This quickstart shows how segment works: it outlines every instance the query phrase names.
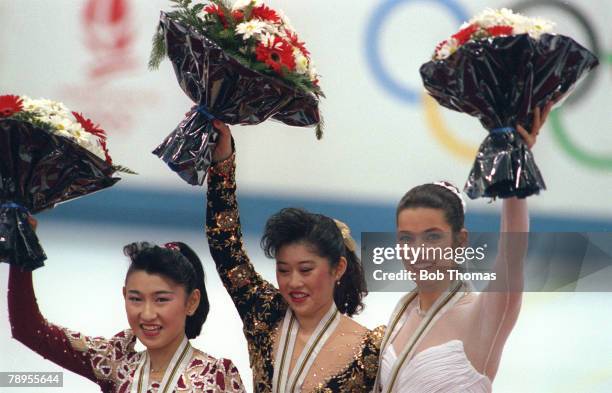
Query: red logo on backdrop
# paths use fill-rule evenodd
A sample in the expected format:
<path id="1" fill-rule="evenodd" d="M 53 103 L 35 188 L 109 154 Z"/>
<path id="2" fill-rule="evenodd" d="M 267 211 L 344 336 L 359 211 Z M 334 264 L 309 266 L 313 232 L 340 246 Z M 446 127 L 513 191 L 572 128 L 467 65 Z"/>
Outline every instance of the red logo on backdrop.
<path id="1" fill-rule="evenodd" d="M 82 30 L 82 40 L 86 48 L 87 59 L 84 68 L 85 80 L 74 84 L 66 84 L 62 86 L 60 96 L 68 102 L 78 102 L 80 111 L 95 119 L 108 131 L 110 136 L 121 133 L 122 137 L 132 132 L 138 127 L 137 118 L 159 103 L 159 93 L 144 86 L 141 80 L 146 71 L 146 60 L 138 57 L 135 47 L 138 38 L 136 29 L 137 23 L 133 0 L 80 0 L 83 7 L 79 17 Z"/>
<path id="2" fill-rule="evenodd" d="M 131 16 L 129 0 L 87 0 L 83 11 L 82 20 L 84 29 L 86 45 L 94 56 L 95 60 L 89 72 L 91 77 L 97 78 L 135 68 L 136 63 L 130 50 L 135 37 L 133 20 Z"/>

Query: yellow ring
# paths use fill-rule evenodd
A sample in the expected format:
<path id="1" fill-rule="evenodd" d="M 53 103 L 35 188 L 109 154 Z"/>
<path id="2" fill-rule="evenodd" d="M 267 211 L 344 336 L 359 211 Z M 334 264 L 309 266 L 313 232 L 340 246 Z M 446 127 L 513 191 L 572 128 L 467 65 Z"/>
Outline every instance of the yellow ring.
<path id="1" fill-rule="evenodd" d="M 438 103 L 425 92 L 422 99 L 423 103 L 426 123 L 427 123 L 435 138 L 446 148 L 455 155 L 467 161 L 473 161 L 476 156 L 478 149 L 478 147 L 464 142 L 454 136 L 444 122 L 440 112 Z"/>
<path id="2" fill-rule="evenodd" d="M 583 389 L 586 387 L 593 387 L 598 388 L 603 386 L 608 387 L 612 381 L 612 370 L 605 368 L 600 369 L 591 371 L 590 373 L 584 375 L 574 383 L 570 384 L 564 383 L 556 388 L 563 390 L 556 390 L 559 392 L 567 392 L 569 393 L 579 391 L 584 391 Z"/>

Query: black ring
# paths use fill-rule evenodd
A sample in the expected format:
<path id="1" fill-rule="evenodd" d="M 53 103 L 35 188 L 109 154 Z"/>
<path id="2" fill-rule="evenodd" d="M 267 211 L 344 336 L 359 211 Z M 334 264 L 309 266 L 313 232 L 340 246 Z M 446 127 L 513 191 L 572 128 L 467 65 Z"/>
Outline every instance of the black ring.
<path id="1" fill-rule="evenodd" d="M 559 9 L 577 19 L 579 23 L 586 33 L 590 44 L 590 48 L 599 59 L 602 53 L 600 43 L 595 31 L 586 15 L 575 6 L 555 0 L 523 0 L 510 7 L 512 9 L 516 11 L 524 11 L 539 6 L 548 6 Z M 596 68 L 586 76 L 585 80 L 578 84 L 575 91 L 568 97 L 565 105 L 575 104 L 586 93 L 595 81 L 596 75 L 598 75 L 599 68 Z"/>

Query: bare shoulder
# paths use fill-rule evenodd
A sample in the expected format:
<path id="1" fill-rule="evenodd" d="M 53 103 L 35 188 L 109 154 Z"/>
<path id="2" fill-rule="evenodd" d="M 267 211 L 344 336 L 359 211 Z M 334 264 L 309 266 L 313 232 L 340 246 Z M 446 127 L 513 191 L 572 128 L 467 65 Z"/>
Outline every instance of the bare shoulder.
<path id="1" fill-rule="evenodd" d="M 351 318 L 345 315 L 342 315 L 339 326 L 339 330 L 343 332 L 345 335 L 349 335 L 355 337 L 362 337 L 370 331 L 364 326 L 360 324 Z"/>
<path id="2" fill-rule="evenodd" d="M 377 327 L 371 330 L 349 317 L 343 315 L 339 328 L 345 335 L 351 337 L 353 340 L 362 342 L 366 341 L 380 344 L 384 335 L 386 327 L 383 325 Z"/>

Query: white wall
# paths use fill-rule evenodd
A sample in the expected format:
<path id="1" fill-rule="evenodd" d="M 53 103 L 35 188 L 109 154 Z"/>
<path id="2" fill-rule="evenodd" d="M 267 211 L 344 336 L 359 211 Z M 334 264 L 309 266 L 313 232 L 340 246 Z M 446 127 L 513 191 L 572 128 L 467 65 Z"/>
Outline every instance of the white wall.
<path id="1" fill-rule="evenodd" d="M 396 201 L 411 185 L 443 178 L 463 185 L 471 167 L 472 157 L 460 156 L 444 145 L 463 143 L 474 148 L 485 136 L 477 120 L 433 106 L 451 138 L 460 142 L 442 142 L 428 125 L 418 67 L 429 58 L 435 44 L 456 30 L 459 24 L 456 14 L 441 5 L 442 1 L 333 1 L 313 0 L 306 2 L 276 0 L 269 3 L 286 11 L 310 49 L 323 77 L 322 85 L 328 97 L 321 106 L 327 125 L 325 140 L 316 142 L 312 129 L 300 129 L 270 122 L 246 128 L 236 127 L 240 165 L 239 177 L 243 189 L 274 194 L 330 195 L 342 198 Z M 116 4 L 125 6 L 125 13 L 119 13 L 115 24 L 110 23 L 110 0 L 26 0 L 16 1 L 0 0 L 0 70 L 2 91 L 48 97 L 65 101 L 71 108 L 84 112 L 107 128 L 111 135 L 111 148 L 117 162 L 130 166 L 142 175 L 124 180 L 129 186 L 168 187 L 189 190 L 151 151 L 174 127 L 191 104 L 178 87 L 169 63 L 165 62 L 157 72 L 147 72 L 146 65 L 152 36 L 160 8 L 168 8 L 169 2 L 160 0 L 113 0 Z M 536 157 L 550 190 L 533 200 L 534 210 L 569 216 L 584 215 L 611 218 L 612 210 L 609 200 L 612 195 L 612 124 L 610 114 L 610 61 L 603 56 L 596 83 L 580 101 L 563 109 L 563 117 L 569 137 L 580 148 L 603 157 L 605 169 L 592 167 L 576 159 L 562 148 L 551 127 L 546 128 L 536 148 Z M 568 2 L 585 14 L 609 56 L 611 31 L 607 21 L 612 14 L 612 3 L 606 0 L 593 0 L 586 3 L 575 0 Z M 373 55 L 366 45 L 370 39 L 380 43 L 381 61 L 388 71 L 388 76 L 400 86 L 411 87 L 418 95 L 412 104 L 386 89 L 370 67 Z M 557 21 L 559 32 L 569 34 L 588 46 L 587 35 L 575 19 L 553 7 L 536 7 L 531 12 Z M 503 6 L 512 3 L 505 1 L 456 0 L 448 2 L 469 16 L 486 6 Z M 378 36 L 367 35 L 368 27 L 376 12 L 391 8 Z M 122 49 L 112 49 L 122 36 L 129 43 Z M 95 8 L 93 19 L 86 16 L 87 5 Z M 484 203 L 476 202 L 477 209 L 487 209 Z M 96 77 L 91 75 L 97 70 L 106 70 Z"/>
<path id="2" fill-rule="evenodd" d="M 317 142 L 311 129 L 304 130 L 270 122 L 249 128 L 237 127 L 240 190 L 268 195 L 330 196 L 338 200 L 376 200 L 393 203 L 413 184 L 445 178 L 463 185 L 472 161 L 456 155 L 438 140 L 428 125 L 421 98 L 414 105 L 393 95 L 380 83 L 369 67 L 366 29 L 373 14 L 385 1 L 275 1 L 269 3 L 285 11 L 308 45 L 323 77 L 322 84 L 328 97 L 321 105 L 327 126 L 325 140 Z M 114 29 L 104 22 L 109 0 L 0 0 L 0 92 L 41 96 L 64 101 L 71 109 L 84 112 L 109 130 L 114 160 L 141 173 L 121 181 L 128 187 L 199 191 L 186 185 L 149 152 L 171 131 L 191 104 L 178 87 L 168 61 L 155 73 L 145 68 L 159 10 L 169 2 L 160 0 L 122 0 L 128 11 Z M 49 257 L 47 266 L 35 272 L 36 288 L 42 311 L 49 320 L 90 334 L 109 336 L 127 327 L 120 290 L 126 266 L 120 247 L 132 240 L 146 239 L 160 242 L 178 238 L 194 245 L 207 263 L 212 310 L 204 334 L 194 344 L 216 356 L 232 357 L 250 387 L 250 371 L 239 321 L 209 261 L 203 234 L 164 228 L 117 227 L 88 223 L 77 226 L 41 220 L 40 237 Z M 609 293 L 527 294 L 519 324 L 509 340 L 495 385 L 495 392 L 609 392 L 612 387 L 611 297 Z M 548 126 L 535 149 L 536 157 L 550 190 L 529 201 L 533 211 L 564 217 L 588 216 L 612 220 L 612 163 L 602 170 L 585 164 L 565 152 Z M 433 1 L 403 1 L 394 9 L 379 37 L 383 60 L 394 80 L 422 92 L 418 66 L 428 59 L 435 44 L 456 30 L 459 24 L 448 11 Z M 610 105 L 610 62 L 603 59 L 595 84 L 579 103 L 563 109 L 569 135 L 580 147 L 612 161 Z M 5 296 L 0 303 L 0 371 L 60 370 L 10 338 Z M 612 4 L 608 0 L 572 1 L 588 17 L 605 50 L 610 51 Z M 485 135 L 477 120 L 440 109 L 440 115 L 452 136 L 475 147 Z M 361 322 L 370 327 L 385 323 L 399 294 L 370 294 Z M 575 20 L 551 8 L 538 8 L 537 14 L 557 21 L 559 30 L 586 44 L 587 38 Z M 83 379 L 65 374 L 65 392 L 96 392 L 98 388 Z M 506 1 L 456 0 L 469 16 L 486 6 L 508 5 Z M 272 271 L 257 250 L 255 238 L 248 243 L 259 268 L 272 279 Z M 99 7 L 92 21 L 83 16 L 87 3 Z M 0 288 L 6 288 L 8 266 L 0 264 Z M 112 50 L 118 37 L 127 37 L 130 44 L 121 50 Z M 481 210 L 493 208 L 478 200 L 469 206 Z M 96 69 L 108 70 L 113 68 L 99 76 L 91 76 Z"/>

